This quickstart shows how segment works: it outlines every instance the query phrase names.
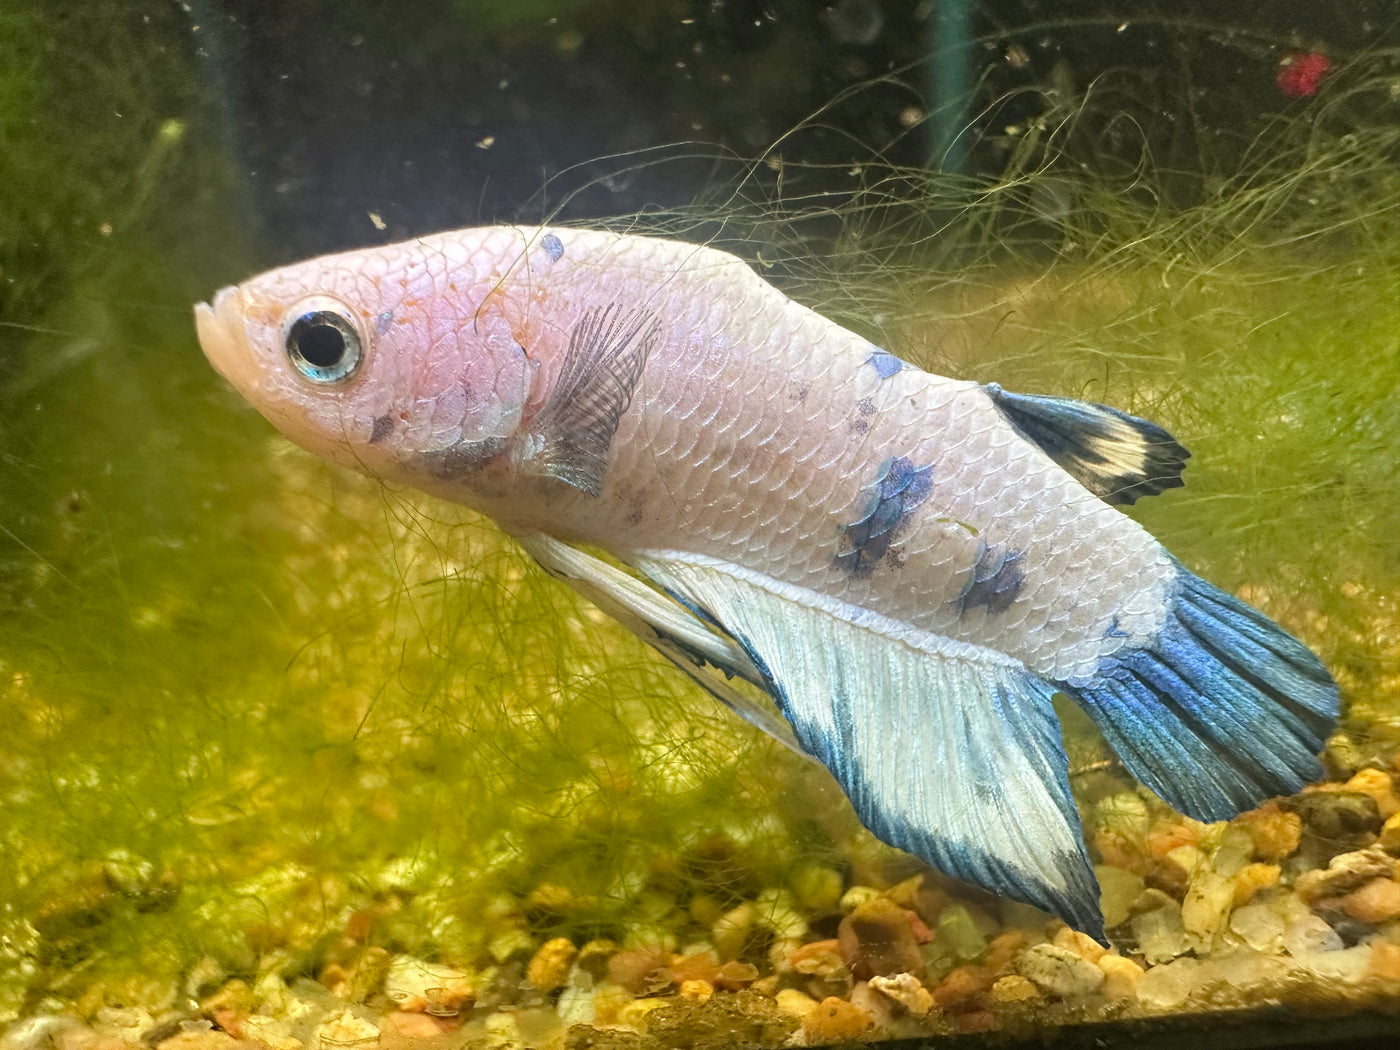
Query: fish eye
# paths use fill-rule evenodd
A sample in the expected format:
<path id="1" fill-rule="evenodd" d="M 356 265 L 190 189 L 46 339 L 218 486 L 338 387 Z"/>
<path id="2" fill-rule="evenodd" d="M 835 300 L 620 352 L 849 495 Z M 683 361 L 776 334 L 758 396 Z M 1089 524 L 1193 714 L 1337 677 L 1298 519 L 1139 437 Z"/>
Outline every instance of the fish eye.
<path id="1" fill-rule="evenodd" d="M 301 303 L 289 310 L 283 323 L 284 345 L 290 361 L 305 378 L 318 383 L 333 383 L 345 380 L 357 370 L 363 355 L 363 343 L 359 330 L 350 311 L 341 304 L 332 300 L 320 299 Z"/>

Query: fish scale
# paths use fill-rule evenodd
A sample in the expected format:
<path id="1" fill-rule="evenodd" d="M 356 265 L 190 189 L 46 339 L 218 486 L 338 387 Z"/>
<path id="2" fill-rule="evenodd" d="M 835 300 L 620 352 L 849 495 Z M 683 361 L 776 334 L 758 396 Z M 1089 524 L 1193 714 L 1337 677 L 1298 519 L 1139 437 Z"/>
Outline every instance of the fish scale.
<path id="1" fill-rule="evenodd" d="M 1180 485 L 1187 452 L 1159 427 L 1108 407 L 928 375 L 788 298 L 732 255 L 692 244 L 589 230 L 498 227 L 454 232 L 287 266 L 224 291 L 195 310 L 202 345 L 215 367 L 292 439 L 326 458 L 469 505 L 497 519 L 551 573 L 583 592 L 746 719 L 827 766 L 872 832 L 952 874 L 1053 911 L 1102 940 L 1097 891 L 1071 795 L 1052 695 L 1066 692 L 1097 721 L 1132 773 L 1198 820 L 1221 819 L 1318 775 L 1316 753 L 1337 715 L 1337 688 L 1315 656 L 1252 608 L 1191 575 L 1116 505 Z M 578 547 L 599 546 L 636 571 L 629 576 Z"/>

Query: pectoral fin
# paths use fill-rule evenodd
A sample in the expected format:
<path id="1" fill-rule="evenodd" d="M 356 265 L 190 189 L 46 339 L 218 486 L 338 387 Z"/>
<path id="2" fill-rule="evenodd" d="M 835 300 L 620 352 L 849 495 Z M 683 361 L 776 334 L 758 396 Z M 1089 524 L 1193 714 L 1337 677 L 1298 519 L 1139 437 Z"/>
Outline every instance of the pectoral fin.
<path id="1" fill-rule="evenodd" d="M 820 760 L 840 782 L 864 824 L 885 842 L 913 853 L 947 873 L 1058 914 L 1079 929 L 1103 940 L 1097 888 L 1068 784 L 1067 763 L 1051 703 L 1054 687 L 1027 672 L 1019 663 L 995 651 L 943 638 L 722 562 L 669 552 L 649 552 L 632 558 L 644 573 L 719 623 L 753 657 L 803 749 Z"/>

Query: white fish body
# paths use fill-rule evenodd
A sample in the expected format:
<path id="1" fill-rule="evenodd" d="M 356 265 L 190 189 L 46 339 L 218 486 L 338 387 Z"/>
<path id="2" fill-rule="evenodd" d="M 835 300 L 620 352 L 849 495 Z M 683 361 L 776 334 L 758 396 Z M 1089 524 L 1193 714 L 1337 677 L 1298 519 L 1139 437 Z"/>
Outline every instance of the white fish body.
<path id="1" fill-rule="evenodd" d="M 1066 691 L 1094 717 L 1131 771 L 1174 805 L 1200 819 L 1221 819 L 1317 776 L 1316 752 L 1336 713 L 1336 687 L 1315 657 L 1264 617 L 1188 573 L 1142 528 L 1110 506 L 1179 485 L 1186 452 L 1159 428 L 1100 405 L 1016 394 L 924 373 L 786 297 L 733 256 L 696 245 L 589 230 L 500 227 L 467 230 L 285 266 L 227 290 L 196 310 L 201 344 L 214 365 L 287 436 L 324 457 L 467 504 L 495 518 L 553 572 L 569 580 L 747 717 L 827 764 L 875 834 L 961 877 L 1053 911 L 1102 940 L 1097 894 L 1070 793 L 1051 695 Z M 773 697 L 785 723 L 729 688 L 712 668 L 749 679 Z M 575 550 L 576 543 L 606 547 L 666 593 Z"/>

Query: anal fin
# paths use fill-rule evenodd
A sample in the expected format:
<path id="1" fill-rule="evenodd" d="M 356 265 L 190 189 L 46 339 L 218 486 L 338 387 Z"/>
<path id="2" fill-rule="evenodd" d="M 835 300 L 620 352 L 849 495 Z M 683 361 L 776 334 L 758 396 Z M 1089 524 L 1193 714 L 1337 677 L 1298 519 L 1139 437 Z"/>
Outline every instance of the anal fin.
<path id="1" fill-rule="evenodd" d="M 1050 911 L 1102 941 L 1103 935 L 1097 888 L 1068 784 L 1067 765 L 1051 700 L 1055 688 L 1001 653 L 947 639 L 720 561 L 687 554 L 651 551 L 629 556 L 646 575 L 714 619 L 753 657 L 803 749 L 822 762 L 842 786 L 863 823 L 882 840 L 917 856 L 953 876 Z"/>

